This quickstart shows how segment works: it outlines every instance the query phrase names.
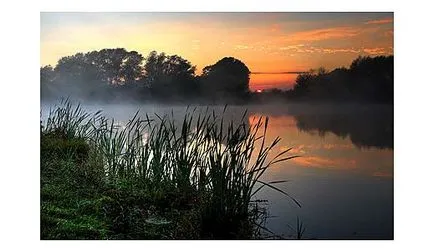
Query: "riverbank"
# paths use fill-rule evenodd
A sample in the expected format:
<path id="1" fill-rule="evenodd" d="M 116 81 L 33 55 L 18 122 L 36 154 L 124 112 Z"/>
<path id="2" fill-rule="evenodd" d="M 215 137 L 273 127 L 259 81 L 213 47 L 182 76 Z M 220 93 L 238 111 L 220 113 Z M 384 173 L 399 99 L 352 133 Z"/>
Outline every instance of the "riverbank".
<path id="1" fill-rule="evenodd" d="M 193 120 L 192 115 L 187 113 L 180 128 L 175 127 L 173 121 L 166 117 L 142 118 L 135 116 L 124 127 L 118 127 L 113 121 L 101 116 L 99 112 L 90 114 L 66 101 L 52 111 L 45 122 L 41 122 L 41 239 L 258 239 L 261 233 L 261 221 L 267 212 L 253 197 L 263 186 L 277 189 L 269 182 L 260 181 L 262 174 L 272 165 L 292 158 L 284 155 L 286 150 L 273 157 L 268 156 L 270 150 L 278 146 L 278 138 L 269 146 L 264 145 L 268 120 L 262 120 L 253 126 L 231 123 L 223 129 L 223 122 L 211 114 Z M 254 146 L 263 144 L 257 155 L 252 155 Z"/>

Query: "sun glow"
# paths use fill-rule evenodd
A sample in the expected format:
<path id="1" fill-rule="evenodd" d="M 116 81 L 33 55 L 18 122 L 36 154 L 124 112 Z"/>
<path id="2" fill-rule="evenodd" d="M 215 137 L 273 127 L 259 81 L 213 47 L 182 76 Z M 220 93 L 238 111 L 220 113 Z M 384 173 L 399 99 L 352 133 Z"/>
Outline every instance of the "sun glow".
<path id="1" fill-rule="evenodd" d="M 347 15 L 347 20 L 340 19 L 340 14 L 326 15 L 303 13 L 130 13 L 41 13 L 41 65 L 55 65 L 59 58 L 77 53 L 108 48 L 124 48 L 130 51 L 134 50 L 146 56 L 153 50 L 181 56 L 197 66 L 196 74 L 200 74 L 203 67 L 213 64 L 225 56 L 231 56 L 239 59 L 247 65 L 251 72 L 273 72 L 306 71 L 313 68 L 324 67 L 328 69 L 349 65 L 358 55 L 378 55 L 393 54 L 393 13 L 372 13 Z M 288 89 L 293 86 L 296 75 L 283 75 L 251 74 L 250 90 L 276 88 Z"/>

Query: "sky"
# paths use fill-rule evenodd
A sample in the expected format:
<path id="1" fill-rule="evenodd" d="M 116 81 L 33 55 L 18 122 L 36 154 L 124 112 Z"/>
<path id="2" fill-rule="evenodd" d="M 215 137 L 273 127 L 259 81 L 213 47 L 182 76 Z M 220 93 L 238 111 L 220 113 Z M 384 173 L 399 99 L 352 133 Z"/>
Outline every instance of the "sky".
<path id="1" fill-rule="evenodd" d="M 297 74 L 271 74 L 269 73 L 306 71 L 323 67 L 329 70 L 339 67 L 348 67 L 352 61 L 359 56 L 393 55 L 393 13 L 346 13 L 342 12 L 328 13 L 323 12 L 311 13 L 270 13 L 237 13 L 233 12 L 221 13 L 177 13 L 135 12 L 117 13 L 89 12 L 74 13 L 42 12 L 40 37 L 41 41 L 41 65 L 55 65 L 59 58 L 81 52 L 86 52 L 108 48 L 121 48 L 137 51 L 146 57 L 153 50 L 181 56 L 197 66 L 197 75 L 206 66 L 214 64 L 223 57 L 232 56 L 244 62 L 252 73 L 260 72 L 270 74 L 251 74 L 250 90 L 273 88 L 289 89 L 293 86 Z"/>

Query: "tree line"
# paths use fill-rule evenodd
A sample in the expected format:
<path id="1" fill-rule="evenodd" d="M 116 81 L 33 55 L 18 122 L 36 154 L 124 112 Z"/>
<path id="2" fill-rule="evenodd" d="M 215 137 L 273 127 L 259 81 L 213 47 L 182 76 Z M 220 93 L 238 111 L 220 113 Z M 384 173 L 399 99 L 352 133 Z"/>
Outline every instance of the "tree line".
<path id="1" fill-rule="evenodd" d="M 301 101 L 323 101 L 346 102 L 350 101 L 354 102 L 373 103 L 393 103 L 394 96 L 394 60 L 393 56 L 388 56 L 366 57 L 359 56 L 351 64 L 349 68 L 337 68 L 331 71 L 327 71 L 324 67 L 304 73 L 297 76 L 293 89 L 286 91 L 275 89 L 266 90 L 262 93 L 257 95 L 257 99 L 264 101 L 276 100 L 278 98 L 286 100 Z"/>
<path id="2" fill-rule="evenodd" d="M 200 75 L 196 75 L 196 67 L 192 63 L 178 55 L 169 55 L 152 51 L 145 57 L 135 51 L 128 51 L 123 48 L 118 48 L 82 53 L 60 58 L 55 67 L 49 65 L 40 68 L 41 100 L 57 99 L 62 96 L 91 101 L 131 101 L 144 102 L 148 101 L 169 102 L 184 102 L 223 103 L 244 102 L 299 101 L 348 101 L 393 103 L 393 56 L 359 57 L 352 62 L 349 68 L 339 68 L 329 71 L 322 68 L 301 74 L 297 78 L 293 89 L 286 91 L 275 89 L 267 90 L 262 93 L 253 93 L 249 91 L 250 70 L 242 61 L 233 57 L 224 57 L 212 65 L 204 67 Z"/>
<path id="3" fill-rule="evenodd" d="M 40 68 L 41 100 L 57 99 L 61 96 L 67 96 L 84 100 L 105 101 L 127 100 L 144 101 L 152 100 L 165 102 L 176 101 L 209 100 L 217 102 L 221 99 L 225 101 L 247 99 L 249 91 L 249 81 L 250 71 L 244 63 L 232 57 L 225 57 L 214 64 L 204 67 L 201 75 L 195 75 L 196 67 L 187 60 L 177 55 L 169 55 L 152 51 L 146 58 L 135 51 L 128 51 L 122 48 L 106 49 L 84 53 L 79 53 L 61 58 L 55 67 L 49 65 Z"/>

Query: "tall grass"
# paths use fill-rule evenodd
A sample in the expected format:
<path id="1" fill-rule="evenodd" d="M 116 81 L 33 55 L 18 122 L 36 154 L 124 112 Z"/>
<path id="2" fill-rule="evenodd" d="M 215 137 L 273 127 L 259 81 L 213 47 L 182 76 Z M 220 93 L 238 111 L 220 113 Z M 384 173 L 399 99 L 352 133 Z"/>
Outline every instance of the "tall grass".
<path id="1" fill-rule="evenodd" d="M 289 149 L 270 157 L 270 153 L 278 144 L 281 138 L 276 138 L 268 146 L 266 140 L 268 118 L 260 118 L 252 125 L 245 123 L 246 111 L 239 122 L 224 120 L 225 107 L 222 116 L 217 116 L 215 111 L 207 111 L 202 114 L 188 108 L 181 123 L 177 123 L 173 115 L 146 115 L 142 118 L 139 111 L 124 125 L 102 116 L 101 111 L 91 114 L 82 109 L 80 105 L 73 106 L 70 101 L 65 100 L 55 109 L 51 110 L 42 128 L 43 133 L 60 132 L 67 137 L 78 137 L 86 139 L 95 155 L 101 160 L 105 180 L 115 184 L 121 181 L 133 181 L 154 191 L 163 191 L 169 189 L 183 194 L 193 199 L 198 206 L 200 213 L 203 236 L 213 238 L 229 238 L 235 236 L 237 232 L 255 212 L 252 202 L 253 196 L 264 187 L 269 187 L 286 195 L 298 205 L 297 201 L 274 185 L 285 181 L 266 182 L 261 180 L 262 175 L 274 164 L 294 158 L 296 156 L 285 156 Z"/>
<path id="2" fill-rule="evenodd" d="M 41 130 L 46 133 L 61 133 L 63 137 L 68 138 L 74 138 L 74 137 L 91 139 L 95 130 L 94 125 L 97 120 L 101 118 L 101 111 L 97 111 L 96 113 L 92 114 L 85 111 L 79 104 L 74 107 L 72 103 L 69 99 L 62 99 L 57 107 L 53 108 L 50 108 L 48 116 L 46 121 L 44 125 L 41 118 Z"/>

